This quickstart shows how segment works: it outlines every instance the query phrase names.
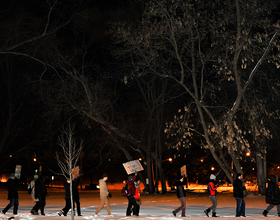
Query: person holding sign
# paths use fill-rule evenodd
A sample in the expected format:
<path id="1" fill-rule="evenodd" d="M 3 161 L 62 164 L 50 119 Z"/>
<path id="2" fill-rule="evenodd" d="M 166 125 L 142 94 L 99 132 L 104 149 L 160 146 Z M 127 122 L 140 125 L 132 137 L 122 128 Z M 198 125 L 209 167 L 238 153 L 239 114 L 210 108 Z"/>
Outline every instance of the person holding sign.
<path id="1" fill-rule="evenodd" d="M 185 217 L 185 212 L 186 204 L 185 200 L 186 194 L 184 189 L 184 185 L 186 185 L 186 180 L 185 176 L 181 176 L 181 174 L 175 182 L 175 184 L 177 188 L 177 196 L 181 203 L 181 206 L 176 209 L 171 213 L 175 216 L 176 216 L 176 214 L 180 211 L 182 211 L 182 215 L 180 216 Z"/>
<path id="2" fill-rule="evenodd" d="M 105 172 L 103 175 L 103 178 L 99 180 L 100 194 L 100 203 L 96 211 L 94 216 L 97 217 L 100 210 L 106 205 L 108 215 L 112 217 L 110 209 L 109 201 L 108 197 L 112 198 L 111 197 L 111 195 L 108 190 L 106 182 L 108 180 L 108 176 Z"/>
<path id="3" fill-rule="evenodd" d="M 13 207 L 13 214 L 16 215 L 17 215 L 18 208 L 19 204 L 18 199 L 18 192 L 19 178 L 18 180 L 15 176 L 15 174 L 11 174 L 7 182 L 8 188 L 8 200 L 10 200 L 10 202 L 2 211 L 3 215 L 4 214 L 12 207 Z"/>
<path id="4" fill-rule="evenodd" d="M 127 184 L 128 194 L 127 196 L 128 200 L 128 206 L 126 212 L 126 216 L 130 216 L 132 212 L 134 216 L 138 214 L 136 213 L 138 204 L 136 203 L 135 196 L 136 187 L 134 182 L 136 181 L 137 173 L 136 171 L 135 173 L 132 177 L 132 175 L 129 175 Z"/>

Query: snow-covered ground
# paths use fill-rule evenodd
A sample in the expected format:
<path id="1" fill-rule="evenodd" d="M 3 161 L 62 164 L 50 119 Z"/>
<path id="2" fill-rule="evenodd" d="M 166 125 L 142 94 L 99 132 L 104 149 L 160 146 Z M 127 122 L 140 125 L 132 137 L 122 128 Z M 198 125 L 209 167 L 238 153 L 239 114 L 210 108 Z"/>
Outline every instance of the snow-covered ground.
<path id="1" fill-rule="evenodd" d="M 120 190 L 110 190 L 113 197 L 110 200 L 111 210 L 113 217 L 109 217 L 104 206 L 98 217 L 94 217 L 94 213 L 99 203 L 99 191 L 80 191 L 80 199 L 82 210 L 82 216 L 75 216 L 75 219 L 79 220 L 90 219 L 98 219 L 102 220 L 117 219 L 128 220 L 141 219 L 150 220 L 157 219 L 170 220 L 181 219 L 181 213 L 178 213 L 176 218 L 172 215 L 172 211 L 180 205 L 175 193 L 159 194 L 148 195 L 144 194 L 141 195 L 142 203 L 139 217 L 126 217 L 125 214 L 127 205 L 127 201 L 126 197 L 121 196 Z M 70 211 L 68 216 L 63 216 L 61 217 L 57 215 L 58 211 L 65 206 L 63 189 L 53 188 L 49 188 L 48 193 L 45 210 L 46 216 L 36 215 L 31 215 L 30 211 L 33 205 L 30 195 L 25 191 L 19 191 L 19 202 L 20 204 L 18 214 L 16 217 L 12 213 L 12 208 L 5 214 L 7 215 L 0 214 L 0 219 L 16 219 L 14 220 L 26 219 L 31 220 L 36 219 L 48 219 L 55 220 L 70 219 Z M 207 194 L 197 193 L 187 193 L 186 200 L 187 206 L 185 219 L 195 219 L 199 220 L 203 219 L 207 219 L 203 211 L 208 207 L 211 206 L 211 202 Z M 262 215 L 263 210 L 267 207 L 264 196 L 258 195 L 251 194 L 245 198 L 247 219 L 278 219 L 276 208 L 270 211 L 269 216 L 266 218 Z M 220 192 L 217 196 L 218 201 L 217 214 L 221 217 L 218 219 L 235 219 L 235 214 L 236 202 L 230 190 L 226 189 L 225 192 Z M 0 206 L 1 210 L 8 204 L 7 195 L 7 191 L 3 190 L 0 190 Z"/>

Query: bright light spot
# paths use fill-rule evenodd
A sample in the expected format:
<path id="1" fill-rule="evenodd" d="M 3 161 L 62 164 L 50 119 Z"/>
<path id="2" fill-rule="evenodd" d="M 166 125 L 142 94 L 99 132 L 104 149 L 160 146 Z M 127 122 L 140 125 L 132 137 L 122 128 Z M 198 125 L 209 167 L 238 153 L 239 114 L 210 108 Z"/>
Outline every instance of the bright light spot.
<path id="1" fill-rule="evenodd" d="M 96 188 L 100 189 L 99 185 L 97 185 Z"/>
<path id="2" fill-rule="evenodd" d="M 277 166 L 277 169 L 280 169 L 280 166 Z"/>
<path id="3" fill-rule="evenodd" d="M 13 155 L 9 155 L 10 159 L 12 156 Z"/>
<path id="4" fill-rule="evenodd" d="M 246 156 L 250 156 L 250 152 L 248 152 L 247 151 Z"/>
<path id="5" fill-rule="evenodd" d="M 213 167 L 211 167 L 212 172 L 214 170 L 216 169 Z"/>
<path id="6" fill-rule="evenodd" d="M 51 179 L 54 180 L 54 176 L 53 175 Z"/>
<path id="7" fill-rule="evenodd" d="M 204 161 L 204 159 L 199 160 L 203 163 Z"/>
<path id="8" fill-rule="evenodd" d="M 171 162 L 174 160 L 171 158 L 168 159 L 170 163 Z"/>
<path id="9" fill-rule="evenodd" d="M 142 161 L 142 158 L 139 158 L 139 161 Z"/>
<path id="10" fill-rule="evenodd" d="M 36 158 L 34 158 L 33 161 L 36 162 Z"/>

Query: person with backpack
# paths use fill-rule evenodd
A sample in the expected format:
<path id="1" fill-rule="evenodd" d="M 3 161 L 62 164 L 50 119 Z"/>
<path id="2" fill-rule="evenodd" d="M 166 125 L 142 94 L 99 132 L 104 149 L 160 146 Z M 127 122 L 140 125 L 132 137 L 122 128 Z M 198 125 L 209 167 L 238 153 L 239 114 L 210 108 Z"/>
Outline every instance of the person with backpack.
<path id="1" fill-rule="evenodd" d="M 185 200 L 186 194 L 184 187 L 185 184 L 186 186 L 186 180 L 185 176 L 179 175 L 175 181 L 175 184 L 177 188 L 176 190 L 178 199 L 180 200 L 181 204 L 181 206 L 176 209 L 171 213 L 176 217 L 176 214 L 180 211 L 182 211 L 181 217 L 186 217 L 185 214 L 186 204 Z"/>
<path id="2" fill-rule="evenodd" d="M 209 214 L 212 209 L 212 217 L 219 217 L 216 214 L 217 200 L 216 196 L 217 192 L 217 187 L 218 189 L 219 185 L 218 183 L 216 187 L 215 184 L 216 176 L 213 174 L 210 175 L 210 180 L 207 186 L 207 190 L 209 193 L 209 198 L 210 198 L 212 202 L 212 206 L 205 210 L 204 212 L 207 216 L 208 218 L 209 216 Z"/>
<path id="3" fill-rule="evenodd" d="M 32 180 L 30 185 L 31 185 L 32 190 L 31 191 L 31 196 L 35 204 L 30 212 L 31 212 L 32 215 L 38 215 L 38 211 L 40 208 L 41 215 L 45 215 L 44 210 L 44 208 L 46 204 L 46 200 L 45 198 L 47 194 L 47 190 L 45 186 L 44 177 L 42 171 L 42 167 L 40 164 L 39 168 L 38 175 L 37 179 L 36 177 Z"/>
<path id="4" fill-rule="evenodd" d="M 13 207 L 13 214 L 16 215 L 17 215 L 18 208 L 19 204 L 18 199 L 18 192 L 19 178 L 18 180 L 15 176 L 15 174 L 11 174 L 7 182 L 8 190 L 8 200 L 10 200 L 9 204 L 2 210 L 3 215 L 4 214 L 12 207 Z"/>
<path id="5" fill-rule="evenodd" d="M 128 176 L 127 189 L 128 193 L 127 196 L 128 202 L 128 206 L 126 212 L 126 216 L 131 216 L 131 212 L 134 215 L 136 215 L 137 206 L 138 206 L 135 199 L 135 194 L 136 188 L 134 182 L 136 181 L 137 173 L 136 171 L 134 175 L 130 175 Z"/>
<path id="6" fill-rule="evenodd" d="M 268 187 L 266 191 L 266 203 L 270 204 L 269 205 L 263 212 L 263 214 L 266 218 L 269 211 L 276 206 L 277 206 L 277 209 L 278 217 L 280 217 L 280 195 L 278 181 L 278 176 L 276 175 L 272 175 L 271 174 L 270 179 L 268 182 Z"/>
<path id="7" fill-rule="evenodd" d="M 106 205 L 108 215 L 112 217 L 110 209 L 109 198 L 111 198 L 111 195 L 108 190 L 106 182 L 108 180 L 108 176 L 105 172 L 102 177 L 104 177 L 103 178 L 99 180 L 100 194 L 100 203 L 96 211 L 94 216 L 97 217 L 100 210 Z"/>

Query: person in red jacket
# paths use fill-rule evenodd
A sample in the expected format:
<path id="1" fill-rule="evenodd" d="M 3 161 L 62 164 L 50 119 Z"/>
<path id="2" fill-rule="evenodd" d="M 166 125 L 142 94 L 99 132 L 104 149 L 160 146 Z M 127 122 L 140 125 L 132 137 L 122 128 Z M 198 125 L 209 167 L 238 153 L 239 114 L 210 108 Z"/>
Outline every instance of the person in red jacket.
<path id="1" fill-rule="evenodd" d="M 133 215 L 137 215 L 137 208 L 138 204 L 136 203 L 135 196 L 135 192 L 136 188 L 134 182 L 136 181 L 137 173 L 136 171 L 135 174 L 136 175 L 130 175 L 128 178 L 127 186 L 128 192 L 127 199 L 128 197 L 128 205 L 126 213 L 126 216 L 130 216 L 132 212 Z"/>
<path id="2" fill-rule="evenodd" d="M 216 196 L 217 192 L 218 191 L 216 191 L 219 186 L 219 184 L 218 183 L 216 187 L 215 184 L 216 176 L 213 174 L 210 175 L 210 180 L 207 186 L 207 187 L 209 194 L 209 198 L 210 198 L 212 202 L 212 206 L 205 210 L 204 212 L 207 216 L 208 217 L 209 217 L 209 213 L 212 209 L 212 217 L 219 217 L 216 214 L 217 200 Z"/>

